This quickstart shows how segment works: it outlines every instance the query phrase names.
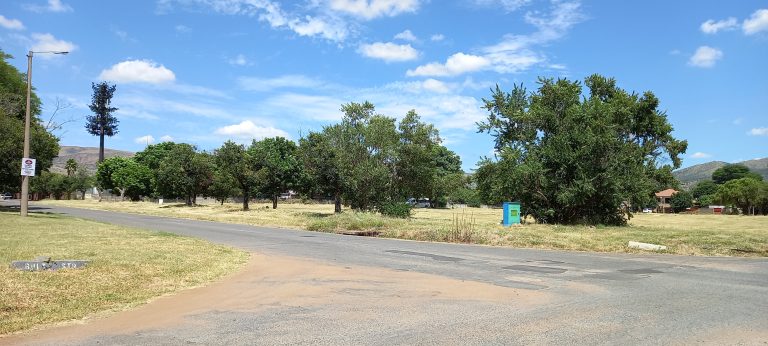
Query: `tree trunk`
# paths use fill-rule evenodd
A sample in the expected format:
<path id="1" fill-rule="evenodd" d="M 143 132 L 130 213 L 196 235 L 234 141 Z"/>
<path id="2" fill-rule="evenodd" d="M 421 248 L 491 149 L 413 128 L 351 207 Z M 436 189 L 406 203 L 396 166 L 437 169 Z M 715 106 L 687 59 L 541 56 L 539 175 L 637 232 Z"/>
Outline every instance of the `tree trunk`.
<path id="1" fill-rule="evenodd" d="M 338 214 L 342 212 L 341 199 L 340 193 L 337 192 L 334 197 L 335 202 L 334 203 L 334 213 Z"/>
<path id="2" fill-rule="evenodd" d="M 243 199 L 243 209 L 244 211 L 248 211 L 249 209 L 249 195 L 247 191 L 248 190 L 244 188 Z"/>
<path id="3" fill-rule="evenodd" d="M 278 196 L 279 195 L 275 194 L 273 196 L 273 201 L 272 199 L 273 205 L 273 209 L 276 209 L 277 208 Z"/>
<path id="4" fill-rule="evenodd" d="M 192 206 L 193 202 L 192 203 L 192 199 L 190 195 L 187 195 L 186 198 L 186 205 L 188 206 Z"/>
<path id="5" fill-rule="evenodd" d="M 100 129 L 100 138 L 99 155 L 99 159 L 98 163 L 100 163 L 104 161 L 104 131 L 103 124 Z"/>
<path id="6" fill-rule="evenodd" d="M 122 189 L 118 188 L 118 189 L 120 192 L 120 200 L 121 202 L 125 200 L 124 199 L 125 189 Z"/>

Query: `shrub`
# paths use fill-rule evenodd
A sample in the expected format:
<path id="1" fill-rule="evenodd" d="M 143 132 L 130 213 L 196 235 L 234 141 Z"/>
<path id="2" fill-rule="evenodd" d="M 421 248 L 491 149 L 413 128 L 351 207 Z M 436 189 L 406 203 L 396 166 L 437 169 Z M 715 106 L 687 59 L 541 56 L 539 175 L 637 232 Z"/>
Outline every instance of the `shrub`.
<path id="1" fill-rule="evenodd" d="M 400 218 L 409 218 L 411 215 L 411 205 L 407 203 L 402 202 L 398 203 L 394 202 L 389 202 L 383 204 L 379 209 L 380 213 L 386 216 Z"/>

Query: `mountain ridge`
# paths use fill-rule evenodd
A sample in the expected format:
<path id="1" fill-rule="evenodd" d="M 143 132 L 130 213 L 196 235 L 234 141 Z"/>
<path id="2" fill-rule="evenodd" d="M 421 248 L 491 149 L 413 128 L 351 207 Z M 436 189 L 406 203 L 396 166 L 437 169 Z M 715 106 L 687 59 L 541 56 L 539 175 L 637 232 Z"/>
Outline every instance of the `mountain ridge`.
<path id="1" fill-rule="evenodd" d="M 60 146 L 58 157 L 54 158 L 52 166 L 50 170 L 52 172 L 66 174 L 66 163 L 68 159 L 75 159 L 79 166 L 84 166 L 89 173 L 94 173 L 97 167 L 99 148 L 95 147 L 64 146 Z M 116 157 L 132 157 L 136 154 L 133 152 L 104 148 L 105 158 Z"/>
<path id="2" fill-rule="evenodd" d="M 674 171 L 672 175 L 679 180 L 683 188 L 689 188 L 696 184 L 699 181 L 711 179 L 712 173 L 719 168 L 731 163 L 720 161 L 711 161 L 704 163 L 695 165 Z M 764 179 L 768 181 L 768 156 L 767 158 L 753 159 L 735 163 L 744 165 L 752 171 L 761 175 Z"/>

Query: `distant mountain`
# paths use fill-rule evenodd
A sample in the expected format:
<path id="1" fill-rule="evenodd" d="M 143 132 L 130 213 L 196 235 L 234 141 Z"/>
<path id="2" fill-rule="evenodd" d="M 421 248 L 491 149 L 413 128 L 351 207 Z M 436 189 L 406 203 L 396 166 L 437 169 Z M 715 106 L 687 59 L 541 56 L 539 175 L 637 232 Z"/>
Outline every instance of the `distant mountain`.
<path id="1" fill-rule="evenodd" d="M 53 164 L 50 170 L 53 172 L 62 173 L 66 173 L 65 167 L 67 160 L 71 158 L 78 162 L 78 165 L 84 165 L 88 171 L 92 173 L 96 171 L 98 159 L 99 149 L 98 147 L 61 146 L 60 149 L 59 156 L 53 160 Z M 135 153 L 127 151 L 116 150 L 105 148 L 105 158 L 116 157 L 133 157 Z"/>
<path id="2" fill-rule="evenodd" d="M 719 168 L 728 164 L 728 163 L 720 161 L 714 161 L 688 167 L 674 171 L 673 175 L 680 181 L 684 188 L 688 188 L 703 180 L 711 179 L 712 173 Z M 737 163 L 747 166 L 752 171 L 762 175 L 768 182 L 768 158 L 763 158 L 739 162 Z"/>

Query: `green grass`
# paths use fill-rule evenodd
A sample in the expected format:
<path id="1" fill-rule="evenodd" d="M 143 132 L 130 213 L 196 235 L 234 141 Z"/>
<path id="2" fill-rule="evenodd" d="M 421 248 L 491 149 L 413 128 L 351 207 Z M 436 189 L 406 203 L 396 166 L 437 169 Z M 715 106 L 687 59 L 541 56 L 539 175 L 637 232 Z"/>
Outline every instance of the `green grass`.
<path id="1" fill-rule="evenodd" d="M 248 254 L 230 247 L 215 245 L 205 241 L 163 232 L 154 232 L 117 226 L 55 215 L 33 213 L 24 219 L 16 213 L 0 211 L 0 306 L 0 334 L 10 333 L 52 323 L 82 318 L 97 312 L 124 310 L 146 302 L 155 297 L 183 289 L 198 286 L 219 278 L 240 268 L 248 258 Z M 56 271 L 24 272 L 9 268 L 11 260 L 32 260 L 39 256 L 49 256 L 53 259 L 83 259 L 92 261 L 85 269 L 72 269 Z"/>
<path id="2" fill-rule="evenodd" d="M 251 203 L 251 211 L 242 211 L 239 204 L 206 204 L 192 208 L 179 205 L 165 206 L 141 202 L 100 202 L 87 201 L 43 201 L 44 204 L 60 205 L 94 209 L 262 226 L 291 228 L 325 232 L 348 230 L 375 230 L 383 237 L 428 241 L 465 242 L 498 246 L 604 252 L 641 252 L 627 248 L 629 240 L 667 245 L 669 254 L 728 256 L 768 256 L 768 216 L 636 214 L 628 227 L 539 225 L 531 224 L 509 227 L 501 227 L 501 210 L 486 208 L 442 209 L 414 209 L 411 219 L 388 218 L 374 213 L 356 213 L 346 209 L 341 215 L 333 215 L 333 204 L 280 203 L 275 211 L 266 203 Z"/>

